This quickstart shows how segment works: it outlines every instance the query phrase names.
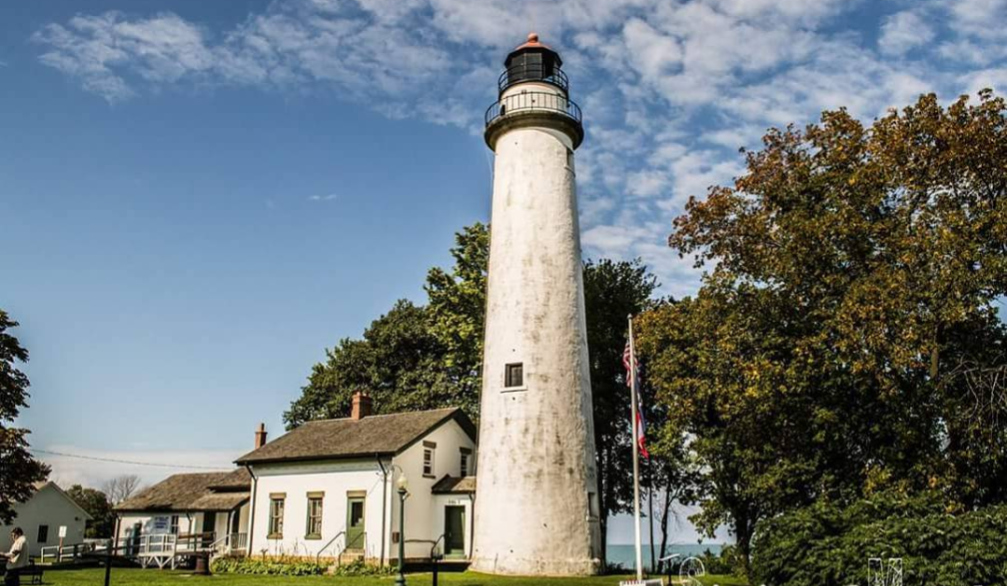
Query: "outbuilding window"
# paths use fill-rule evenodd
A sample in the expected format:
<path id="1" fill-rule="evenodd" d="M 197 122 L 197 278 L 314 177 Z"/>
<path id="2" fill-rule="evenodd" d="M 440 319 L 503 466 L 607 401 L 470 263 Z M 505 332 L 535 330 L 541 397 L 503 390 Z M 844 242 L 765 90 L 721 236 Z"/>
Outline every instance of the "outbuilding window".
<path id="1" fill-rule="evenodd" d="M 505 365 L 505 377 L 504 386 L 507 388 L 523 387 L 523 363 L 513 363 Z"/>
<path id="2" fill-rule="evenodd" d="M 285 495 L 275 494 L 270 496 L 269 525 L 268 538 L 273 539 L 278 539 L 283 537 L 283 528 L 285 501 Z"/>
<path id="3" fill-rule="evenodd" d="M 49 529 L 48 525 L 39 525 L 38 530 L 36 543 L 41 544 L 48 542 L 48 537 Z"/>

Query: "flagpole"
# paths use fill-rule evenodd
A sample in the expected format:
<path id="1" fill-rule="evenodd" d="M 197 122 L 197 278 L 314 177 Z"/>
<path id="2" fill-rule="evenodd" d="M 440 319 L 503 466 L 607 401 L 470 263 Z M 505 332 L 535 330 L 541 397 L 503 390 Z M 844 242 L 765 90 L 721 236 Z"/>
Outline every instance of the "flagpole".
<path id="1" fill-rule="evenodd" d="M 633 315 L 628 315 L 629 331 L 631 387 L 631 402 L 632 442 L 634 493 L 634 524 L 635 540 L 636 572 L 637 580 L 643 580 L 642 547 L 640 510 L 639 456 L 637 420 L 637 383 L 638 375 L 635 354 L 633 327 Z"/>

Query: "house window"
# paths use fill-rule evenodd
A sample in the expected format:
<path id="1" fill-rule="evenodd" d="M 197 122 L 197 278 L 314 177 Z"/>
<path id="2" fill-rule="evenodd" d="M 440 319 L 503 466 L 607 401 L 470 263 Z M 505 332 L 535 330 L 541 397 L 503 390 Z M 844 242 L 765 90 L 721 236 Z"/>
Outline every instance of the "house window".
<path id="1" fill-rule="evenodd" d="M 522 387 L 524 385 L 523 380 L 523 363 L 514 363 L 505 365 L 505 387 L 508 388 Z"/>
<path id="2" fill-rule="evenodd" d="M 432 442 L 423 441 L 423 476 L 433 478 L 435 475 L 435 454 L 436 444 Z"/>
<path id="3" fill-rule="evenodd" d="M 172 515 L 170 522 L 170 528 L 169 530 L 171 534 L 176 535 L 179 533 L 179 515 Z"/>
<path id="4" fill-rule="evenodd" d="M 274 494 L 270 496 L 269 525 L 268 538 L 282 538 L 283 530 L 283 520 L 285 504 L 285 495 Z"/>
<path id="5" fill-rule="evenodd" d="M 307 516 L 306 539 L 321 539 L 322 527 L 323 501 L 324 493 L 308 493 L 307 510 Z"/>
<path id="6" fill-rule="evenodd" d="M 472 452 L 469 448 L 460 448 L 460 477 L 468 477 L 471 473 L 471 462 Z"/>
<path id="7" fill-rule="evenodd" d="M 49 529 L 48 525 L 39 525 L 36 543 L 40 544 L 48 542 L 48 537 Z"/>

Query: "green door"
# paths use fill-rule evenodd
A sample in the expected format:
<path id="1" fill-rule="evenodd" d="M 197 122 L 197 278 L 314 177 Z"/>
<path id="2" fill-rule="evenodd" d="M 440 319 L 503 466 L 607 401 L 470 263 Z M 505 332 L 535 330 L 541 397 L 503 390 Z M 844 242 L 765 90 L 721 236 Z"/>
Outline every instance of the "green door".
<path id="1" fill-rule="evenodd" d="M 359 550 L 364 549 L 365 543 L 365 497 L 348 497 L 346 532 L 346 548 L 352 550 Z"/>
<path id="2" fill-rule="evenodd" d="M 462 506 L 445 506 L 445 524 L 444 553 L 446 557 L 465 557 L 465 535 L 466 531 L 465 514 L 465 508 Z"/>

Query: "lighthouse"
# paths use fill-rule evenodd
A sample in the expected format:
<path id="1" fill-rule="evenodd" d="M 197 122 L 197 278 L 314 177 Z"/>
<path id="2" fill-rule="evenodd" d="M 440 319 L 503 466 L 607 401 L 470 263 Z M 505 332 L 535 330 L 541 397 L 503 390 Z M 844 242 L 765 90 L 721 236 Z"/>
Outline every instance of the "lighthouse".
<path id="1" fill-rule="evenodd" d="M 508 55 L 498 83 L 498 99 L 486 112 L 485 141 L 495 154 L 478 462 L 478 489 L 474 512 L 473 569 L 487 573 L 525 575 L 591 575 L 600 571 L 601 546 L 592 404 L 575 177 L 574 153 L 584 138 L 580 108 L 569 98 L 569 83 L 559 54 L 533 35 Z"/>

